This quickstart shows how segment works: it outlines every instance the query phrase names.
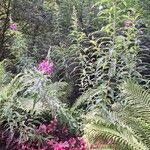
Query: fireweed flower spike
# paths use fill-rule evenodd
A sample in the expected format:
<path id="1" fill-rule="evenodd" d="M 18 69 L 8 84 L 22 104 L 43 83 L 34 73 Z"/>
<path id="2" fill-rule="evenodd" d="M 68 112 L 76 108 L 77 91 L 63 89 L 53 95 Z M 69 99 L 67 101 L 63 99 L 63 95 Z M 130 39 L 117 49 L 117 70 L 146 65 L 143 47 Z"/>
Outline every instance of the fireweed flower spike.
<path id="1" fill-rule="evenodd" d="M 10 24 L 9 29 L 13 31 L 16 31 L 17 29 L 17 25 L 15 23 L 11 23 L 13 24 Z"/>
<path id="2" fill-rule="evenodd" d="M 43 74 L 45 74 L 49 75 L 53 73 L 54 69 L 54 64 L 53 63 L 48 61 L 49 60 L 43 60 L 43 61 L 39 63 L 37 68 L 38 70 L 39 71 Z"/>

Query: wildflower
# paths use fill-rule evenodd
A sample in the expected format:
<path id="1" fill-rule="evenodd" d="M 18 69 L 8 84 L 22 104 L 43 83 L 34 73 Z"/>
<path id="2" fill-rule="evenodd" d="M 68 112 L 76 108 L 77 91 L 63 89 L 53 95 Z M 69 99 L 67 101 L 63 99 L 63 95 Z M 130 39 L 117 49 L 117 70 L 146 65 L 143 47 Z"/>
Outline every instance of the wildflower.
<path id="1" fill-rule="evenodd" d="M 38 64 L 38 70 L 43 74 L 49 74 L 49 75 L 53 73 L 54 69 L 54 64 L 53 63 L 48 61 L 49 60 L 43 60 L 42 62 Z"/>
<path id="2" fill-rule="evenodd" d="M 55 121 L 51 121 L 49 125 L 47 127 L 47 133 L 53 132 L 57 130 L 56 127 L 57 129 L 57 123 Z"/>
<path id="3" fill-rule="evenodd" d="M 40 150 L 46 150 L 46 147 L 42 147 L 44 148 L 37 149 Z"/>
<path id="4" fill-rule="evenodd" d="M 29 150 L 29 146 L 24 144 L 21 144 L 21 150 Z"/>
<path id="5" fill-rule="evenodd" d="M 54 150 L 67 150 L 64 148 L 68 148 L 69 146 L 68 142 L 66 141 L 67 142 L 62 143 L 64 142 L 60 142 L 53 145 Z"/>
<path id="6" fill-rule="evenodd" d="M 9 29 L 13 31 L 16 31 L 17 30 L 17 26 L 14 22 L 13 24 L 10 24 Z"/>
<path id="7" fill-rule="evenodd" d="M 64 147 L 68 148 L 69 146 L 68 142 L 66 140 L 63 144 L 63 148 Z"/>
<path id="8" fill-rule="evenodd" d="M 81 146 L 82 144 L 85 145 L 85 140 L 82 138 L 78 138 L 78 141 L 79 139 Z"/>
<path id="9" fill-rule="evenodd" d="M 44 125 L 40 125 L 38 130 L 36 130 L 40 133 L 46 133 L 47 128 L 46 125 L 42 124 Z"/>
<path id="10" fill-rule="evenodd" d="M 71 145 L 75 145 L 76 143 L 76 139 L 75 138 L 71 138 L 70 137 L 69 142 Z"/>
<path id="11" fill-rule="evenodd" d="M 48 146 L 52 146 L 53 145 L 55 141 L 53 140 L 47 140 L 46 142 Z"/>
<path id="12" fill-rule="evenodd" d="M 21 146 L 21 149 L 24 150 L 28 147 L 23 144 Z"/>
<path id="13" fill-rule="evenodd" d="M 86 150 L 86 141 L 82 138 L 78 138 L 78 139 L 80 142 L 80 146 L 81 150 Z"/>

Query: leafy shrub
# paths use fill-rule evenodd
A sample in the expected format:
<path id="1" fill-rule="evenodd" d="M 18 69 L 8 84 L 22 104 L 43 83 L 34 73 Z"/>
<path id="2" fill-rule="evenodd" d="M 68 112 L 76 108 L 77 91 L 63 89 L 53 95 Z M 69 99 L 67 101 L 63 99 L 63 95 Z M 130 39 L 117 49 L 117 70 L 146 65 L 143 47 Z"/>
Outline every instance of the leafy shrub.
<path id="1" fill-rule="evenodd" d="M 34 132 L 35 126 L 43 121 L 42 117 L 43 112 L 52 112 L 46 115 L 46 121 L 51 116 L 56 116 L 59 118 L 60 122 L 69 127 L 71 133 L 77 133 L 77 129 L 79 129 L 78 124 L 75 117 L 73 117 L 75 113 L 72 113 L 67 106 L 68 105 L 62 102 L 66 94 L 67 83 L 63 82 L 52 82 L 52 76 L 54 72 L 51 67 L 46 60 L 46 64 L 41 63 L 37 66 L 38 68 L 34 70 L 28 70 L 15 76 L 12 80 L 0 93 L 1 100 L 0 103 L 1 107 L 0 112 L 1 116 L 0 119 L 0 123 L 3 128 L 4 132 L 3 133 L 9 134 L 9 141 L 12 142 L 12 139 L 17 136 L 17 141 L 20 143 L 34 137 Z M 48 75 L 44 73 L 48 68 Z M 50 66 L 50 73 L 49 71 Z M 39 117 L 37 116 L 42 115 Z"/>

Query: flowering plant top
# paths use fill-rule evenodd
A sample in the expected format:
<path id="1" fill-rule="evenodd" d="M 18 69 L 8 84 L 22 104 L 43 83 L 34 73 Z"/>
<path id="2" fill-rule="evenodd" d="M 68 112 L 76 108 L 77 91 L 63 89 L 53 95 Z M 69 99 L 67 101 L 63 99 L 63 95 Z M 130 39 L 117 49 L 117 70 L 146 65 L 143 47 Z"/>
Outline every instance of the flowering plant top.
<path id="1" fill-rule="evenodd" d="M 43 60 L 43 61 L 39 63 L 37 68 L 38 70 L 39 71 L 43 74 L 51 75 L 54 71 L 54 66 L 53 62 L 49 62 L 48 60 Z"/>
<path id="2" fill-rule="evenodd" d="M 12 23 L 11 25 L 10 23 L 9 29 L 13 31 L 16 31 L 17 30 L 17 26 L 16 23 Z"/>

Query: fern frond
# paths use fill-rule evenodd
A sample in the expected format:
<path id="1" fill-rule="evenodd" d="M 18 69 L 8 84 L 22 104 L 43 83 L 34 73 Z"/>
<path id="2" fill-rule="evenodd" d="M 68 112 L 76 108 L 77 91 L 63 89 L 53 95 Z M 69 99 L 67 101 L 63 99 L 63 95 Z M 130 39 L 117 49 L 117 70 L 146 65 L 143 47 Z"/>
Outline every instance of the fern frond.
<path id="1" fill-rule="evenodd" d="M 150 92 L 149 90 L 145 90 L 140 86 L 134 82 L 130 80 L 129 80 L 123 84 L 123 91 L 122 91 L 125 95 L 127 100 L 130 105 L 135 105 L 133 106 L 137 105 L 137 107 L 139 103 L 150 108 Z"/>
<path id="2" fill-rule="evenodd" d="M 99 87 L 95 89 L 89 89 L 85 92 L 77 99 L 72 108 L 75 109 L 83 104 L 83 103 L 90 102 L 93 100 L 94 96 L 99 95 L 101 92 L 101 88 Z"/>
<path id="3" fill-rule="evenodd" d="M 130 150 L 137 150 L 141 149 L 144 150 L 148 150 L 150 147 L 150 118 L 149 95 L 149 91 L 145 90 L 134 82 L 129 80 L 129 81 L 125 82 L 123 85 L 122 95 L 125 101 L 125 104 L 123 101 L 123 103 L 119 105 L 119 109 L 114 109 L 114 108 L 109 111 L 106 109 L 100 109 L 94 110 L 88 114 L 86 118 L 87 122 L 87 125 L 85 125 L 85 134 L 87 137 L 89 141 L 103 138 L 107 140 L 112 140 L 114 144 L 118 147 L 119 146 L 118 150 L 122 149 L 125 150 L 129 149 Z"/>
<path id="4" fill-rule="evenodd" d="M 136 118 L 140 118 L 146 122 L 150 124 L 150 95 L 149 90 L 145 90 L 140 86 L 134 82 L 130 80 L 126 82 L 123 85 L 123 92 L 122 90 L 124 97 L 125 95 L 125 99 L 127 103 L 127 106 L 124 111 L 126 112 L 130 112 L 131 116 Z"/>
<path id="5" fill-rule="evenodd" d="M 147 123 L 139 118 L 139 119 L 133 117 L 128 119 L 129 120 L 128 122 L 128 126 L 130 126 L 133 130 L 140 140 L 141 141 L 146 144 L 149 149 L 150 147 L 150 124 Z"/>
<path id="6" fill-rule="evenodd" d="M 140 150 L 138 149 L 144 150 L 148 150 L 149 148 L 145 146 L 142 142 L 139 142 L 139 141 L 129 129 L 128 131 L 128 127 L 126 128 L 122 128 L 122 127 L 118 125 L 108 124 L 99 124 L 93 123 L 95 124 L 87 124 L 85 127 L 85 131 L 86 135 L 89 140 L 95 139 L 96 140 L 104 139 L 108 141 L 110 141 L 110 140 L 115 144 L 119 145 L 120 146 L 125 150 L 129 149 L 134 150 Z"/>

